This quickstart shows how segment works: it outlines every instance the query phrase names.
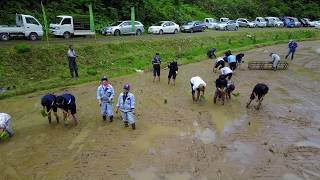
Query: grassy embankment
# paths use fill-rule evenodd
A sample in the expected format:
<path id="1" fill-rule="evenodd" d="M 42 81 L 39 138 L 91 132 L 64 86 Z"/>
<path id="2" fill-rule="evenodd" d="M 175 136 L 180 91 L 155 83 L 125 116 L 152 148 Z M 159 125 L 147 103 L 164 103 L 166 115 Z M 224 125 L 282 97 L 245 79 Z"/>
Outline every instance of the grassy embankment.
<path id="1" fill-rule="evenodd" d="M 42 44 L 31 45 L 30 49 L 23 52 L 14 47 L 5 46 L 0 48 L 0 87 L 10 87 L 15 86 L 16 88 L 0 94 L 0 99 L 17 95 L 25 94 L 41 90 L 46 90 L 58 87 L 63 87 L 98 80 L 102 75 L 106 75 L 111 78 L 132 73 L 137 69 L 149 70 L 151 67 L 150 62 L 152 57 L 156 51 L 160 53 L 164 61 L 163 65 L 165 66 L 167 61 L 174 59 L 178 60 L 178 64 L 183 64 L 195 62 L 206 59 L 206 52 L 209 48 L 214 47 L 218 49 L 218 54 L 222 54 L 225 50 L 230 49 L 234 51 L 245 50 L 260 46 L 269 45 L 286 42 L 290 39 L 303 40 L 311 40 L 320 39 L 320 34 L 318 30 L 306 29 L 282 29 L 263 32 L 216 33 L 212 32 L 205 36 L 191 37 L 170 38 L 148 39 L 140 39 L 127 41 L 125 40 L 119 41 L 75 44 L 75 48 L 79 56 L 78 62 L 80 78 L 76 80 L 71 80 L 65 54 L 67 49 L 67 44 L 52 44 L 48 47 Z"/>

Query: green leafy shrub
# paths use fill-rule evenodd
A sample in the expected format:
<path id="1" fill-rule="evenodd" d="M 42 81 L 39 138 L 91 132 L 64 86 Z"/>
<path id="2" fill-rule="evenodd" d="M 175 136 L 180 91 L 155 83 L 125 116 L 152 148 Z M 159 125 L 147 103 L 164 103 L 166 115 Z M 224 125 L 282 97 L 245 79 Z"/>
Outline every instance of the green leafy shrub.
<path id="1" fill-rule="evenodd" d="M 98 74 L 97 69 L 93 67 L 89 67 L 88 69 L 87 67 L 87 74 L 93 76 L 97 75 Z"/>

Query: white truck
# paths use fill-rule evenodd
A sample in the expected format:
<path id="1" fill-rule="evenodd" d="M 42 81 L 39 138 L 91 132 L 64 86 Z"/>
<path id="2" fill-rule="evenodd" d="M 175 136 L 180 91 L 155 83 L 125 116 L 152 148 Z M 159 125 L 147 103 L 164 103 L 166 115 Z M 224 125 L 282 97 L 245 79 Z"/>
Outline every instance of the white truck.
<path id="1" fill-rule="evenodd" d="M 204 21 L 205 24 L 208 29 L 215 29 L 216 25 L 217 27 L 218 21 L 213 18 L 205 18 Z"/>
<path id="2" fill-rule="evenodd" d="M 71 37 L 72 36 L 90 36 L 95 34 L 95 32 L 91 32 L 90 29 L 90 22 L 89 17 L 85 16 L 77 17 L 61 15 L 56 17 L 55 21 L 49 25 L 50 33 L 56 36 L 62 36 L 67 39 Z"/>
<path id="3" fill-rule="evenodd" d="M 21 14 L 17 14 L 16 17 L 16 26 L 0 25 L 0 40 L 5 41 L 9 40 L 10 38 L 17 37 L 25 37 L 33 41 L 37 40 L 41 37 L 43 36 L 43 30 L 42 26 L 37 19 L 32 16 L 28 15 Z"/>

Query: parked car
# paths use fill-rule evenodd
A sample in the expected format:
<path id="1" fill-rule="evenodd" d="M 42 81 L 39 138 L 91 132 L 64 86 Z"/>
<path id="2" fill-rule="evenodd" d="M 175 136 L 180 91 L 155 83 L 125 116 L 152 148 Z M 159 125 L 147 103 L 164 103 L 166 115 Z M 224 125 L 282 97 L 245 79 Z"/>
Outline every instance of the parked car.
<path id="1" fill-rule="evenodd" d="M 260 28 L 266 27 L 267 24 L 264 18 L 262 17 L 256 17 L 255 22 L 255 23 L 257 27 L 262 27 Z"/>
<path id="2" fill-rule="evenodd" d="M 284 27 L 291 28 L 295 27 L 295 24 L 293 20 L 288 17 L 281 17 L 280 19 L 283 21 L 284 25 Z"/>
<path id="3" fill-rule="evenodd" d="M 299 18 L 301 19 L 298 19 L 301 24 L 302 27 L 308 27 L 309 25 L 308 21 L 307 21 L 303 18 Z"/>
<path id="4" fill-rule="evenodd" d="M 29 39 L 30 40 L 34 41 L 38 39 L 43 36 L 43 31 L 42 26 L 37 19 L 30 15 L 16 14 L 16 26 L 1 25 L 0 30 L 0 39 L 4 41 L 6 41 L 14 37 L 25 37 Z"/>
<path id="5" fill-rule="evenodd" d="M 154 34 L 161 34 L 159 35 L 166 33 L 173 33 L 175 34 L 179 32 L 180 30 L 180 26 L 175 23 L 171 21 L 161 21 L 149 27 L 148 32 Z"/>
<path id="6" fill-rule="evenodd" d="M 181 32 L 192 32 L 190 33 L 197 32 L 201 32 L 205 31 L 206 27 L 206 26 L 203 22 L 199 21 L 189 21 L 185 23 L 180 27 Z"/>
<path id="7" fill-rule="evenodd" d="M 239 27 L 248 27 L 252 28 L 256 27 L 256 24 L 255 23 L 248 20 L 244 18 L 239 18 L 235 21 L 238 23 Z"/>
<path id="8" fill-rule="evenodd" d="M 49 25 L 50 33 L 56 36 L 62 36 L 67 39 L 71 37 L 72 36 L 95 35 L 95 32 L 91 32 L 90 27 L 90 21 L 89 17 L 80 16 L 82 17 L 59 15 L 61 16 L 57 16 L 55 20 Z"/>
<path id="9" fill-rule="evenodd" d="M 131 21 L 127 20 L 128 21 L 118 21 L 113 23 L 109 26 L 107 26 L 101 29 L 101 34 L 106 35 L 112 35 L 116 36 L 125 35 L 131 34 L 140 35 L 145 32 L 144 26 L 141 22 L 137 21 L 134 22 L 134 29 L 132 32 L 132 28 Z"/>
<path id="10" fill-rule="evenodd" d="M 240 28 L 239 27 L 238 23 L 235 22 L 237 21 L 231 20 L 227 22 L 221 22 L 217 25 L 216 30 L 230 30 L 228 31 L 232 30 L 236 31 Z"/>
<path id="11" fill-rule="evenodd" d="M 220 22 L 226 22 L 230 21 L 230 19 L 225 17 L 221 17 L 223 18 L 220 18 Z"/>
<path id="12" fill-rule="evenodd" d="M 311 27 L 315 27 L 316 24 L 319 20 L 320 22 L 320 19 L 312 21 L 310 19 L 310 25 Z"/>
<path id="13" fill-rule="evenodd" d="M 302 18 L 301 21 L 305 21 L 304 22 L 307 26 L 308 27 L 312 26 L 311 23 L 312 25 L 312 21 L 308 18 Z"/>
<path id="14" fill-rule="evenodd" d="M 268 27 L 283 27 L 284 25 L 284 23 L 277 17 L 265 17 L 266 25 Z"/>
<path id="15" fill-rule="evenodd" d="M 319 21 L 315 21 L 315 28 L 320 29 L 320 19 Z"/>
<path id="16" fill-rule="evenodd" d="M 213 18 L 206 18 L 205 17 L 204 22 L 207 28 L 211 29 L 215 29 L 216 25 L 217 27 L 218 21 Z"/>
<path id="17" fill-rule="evenodd" d="M 290 21 L 293 21 L 295 25 L 295 27 L 301 27 L 302 26 L 298 19 L 294 17 L 290 17 L 288 18 L 292 20 Z"/>

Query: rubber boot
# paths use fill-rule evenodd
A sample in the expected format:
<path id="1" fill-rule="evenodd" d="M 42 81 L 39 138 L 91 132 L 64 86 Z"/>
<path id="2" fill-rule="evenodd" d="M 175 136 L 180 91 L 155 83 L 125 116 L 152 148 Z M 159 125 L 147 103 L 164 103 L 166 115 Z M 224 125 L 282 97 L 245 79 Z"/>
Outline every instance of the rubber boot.
<path id="1" fill-rule="evenodd" d="M 113 122 L 113 116 L 110 116 L 110 122 Z"/>
<path id="2" fill-rule="evenodd" d="M 126 120 L 124 123 L 125 127 L 129 127 L 128 122 Z"/>
<path id="3" fill-rule="evenodd" d="M 136 128 L 135 123 L 131 124 L 133 130 L 137 129 Z"/>
<path id="4" fill-rule="evenodd" d="M 105 120 L 106 122 L 106 116 L 104 115 L 102 117 L 104 122 Z"/>

